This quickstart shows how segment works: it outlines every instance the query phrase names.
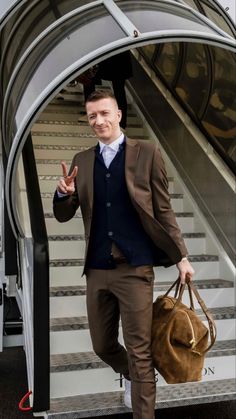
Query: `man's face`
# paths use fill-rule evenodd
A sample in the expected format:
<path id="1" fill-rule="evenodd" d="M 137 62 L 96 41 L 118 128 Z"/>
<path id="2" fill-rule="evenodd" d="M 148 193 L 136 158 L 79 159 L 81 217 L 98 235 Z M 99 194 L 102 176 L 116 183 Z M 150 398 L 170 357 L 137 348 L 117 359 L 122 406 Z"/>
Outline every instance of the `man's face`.
<path id="1" fill-rule="evenodd" d="M 87 114 L 89 123 L 95 133 L 99 139 L 108 144 L 115 140 L 120 136 L 121 132 L 119 123 L 121 119 L 121 112 L 118 108 L 115 100 L 111 98 L 105 98 L 94 102 L 87 102 L 86 107 Z"/>

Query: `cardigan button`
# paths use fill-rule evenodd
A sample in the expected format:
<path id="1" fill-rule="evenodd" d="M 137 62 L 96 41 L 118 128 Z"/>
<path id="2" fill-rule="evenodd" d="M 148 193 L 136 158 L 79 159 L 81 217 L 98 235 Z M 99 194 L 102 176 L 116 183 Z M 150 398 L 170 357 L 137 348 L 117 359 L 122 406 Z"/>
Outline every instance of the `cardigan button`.
<path id="1" fill-rule="evenodd" d="M 111 231 L 109 231 L 108 234 L 109 237 L 113 236 L 113 232 Z"/>
<path id="2" fill-rule="evenodd" d="M 111 174 L 109 173 L 107 173 L 106 176 L 106 178 L 110 178 Z"/>

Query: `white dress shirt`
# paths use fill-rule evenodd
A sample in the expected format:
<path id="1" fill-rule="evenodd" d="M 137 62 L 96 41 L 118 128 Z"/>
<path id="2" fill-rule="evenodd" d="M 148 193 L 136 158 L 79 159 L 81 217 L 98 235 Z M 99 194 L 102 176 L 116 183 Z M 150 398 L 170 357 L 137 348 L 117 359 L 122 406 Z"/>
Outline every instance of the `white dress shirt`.
<path id="1" fill-rule="evenodd" d="M 121 145 L 124 141 L 124 135 L 122 132 L 121 134 L 116 140 L 109 144 L 108 145 L 103 143 L 100 139 L 99 141 L 100 149 L 100 153 L 102 154 L 104 162 L 108 169 L 112 161 L 116 155 L 119 149 L 120 143 Z"/>

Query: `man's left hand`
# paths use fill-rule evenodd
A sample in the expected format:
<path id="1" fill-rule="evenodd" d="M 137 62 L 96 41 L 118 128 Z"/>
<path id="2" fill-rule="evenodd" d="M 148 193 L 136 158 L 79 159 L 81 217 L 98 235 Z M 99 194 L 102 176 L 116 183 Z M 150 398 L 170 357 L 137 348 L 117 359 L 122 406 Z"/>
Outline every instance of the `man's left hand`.
<path id="1" fill-rule="evenodd" d="M 176 264 L 177 267 L 179 271 L 179 274 L 182 285 L 183 284 L 185 283 L 187 279 L 190 280 L 194 279 L 193 278 L 194 272 L 195 274 L 194 270 L 189 262 L 186 258 L 183 258 L 181 261 Z"/>

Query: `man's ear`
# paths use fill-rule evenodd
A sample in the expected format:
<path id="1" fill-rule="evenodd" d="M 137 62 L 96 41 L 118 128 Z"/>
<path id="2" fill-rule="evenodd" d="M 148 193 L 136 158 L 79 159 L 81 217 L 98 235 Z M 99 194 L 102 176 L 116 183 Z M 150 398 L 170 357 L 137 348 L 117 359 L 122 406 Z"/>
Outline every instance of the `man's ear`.
<path id="1" fill-rule="evenodd" d="M 119 122 L 121 121 L 122 116 L 122 112 L 119 108 L 118 110 L 118 114 Z"/>

